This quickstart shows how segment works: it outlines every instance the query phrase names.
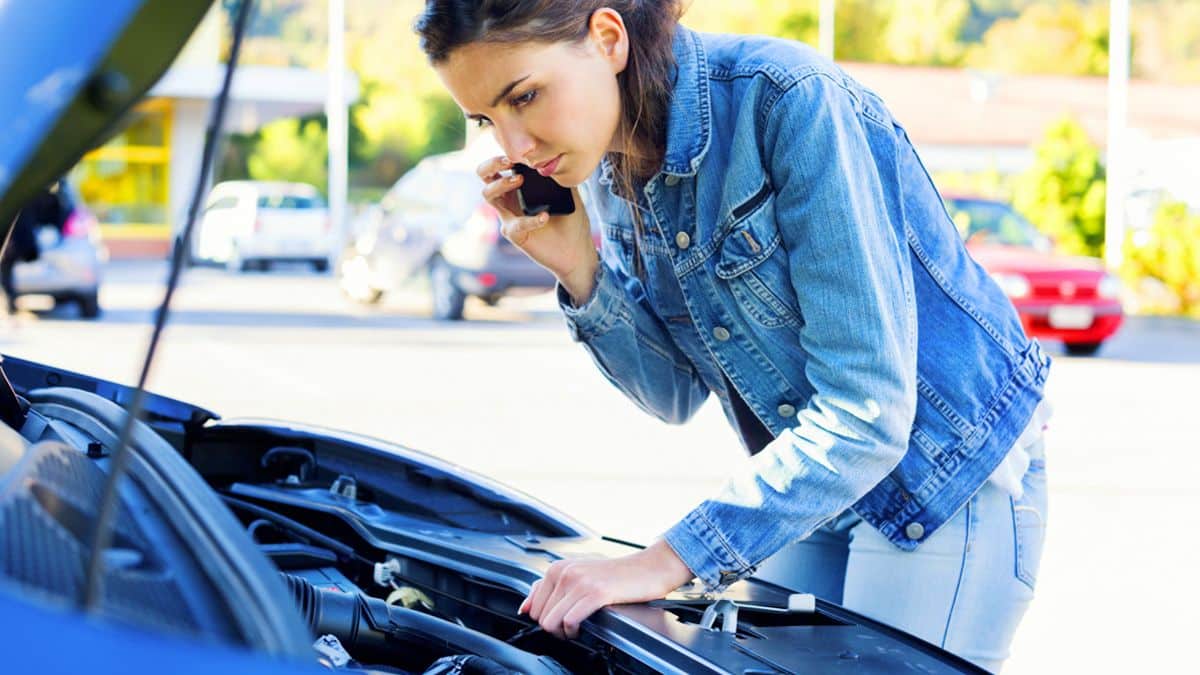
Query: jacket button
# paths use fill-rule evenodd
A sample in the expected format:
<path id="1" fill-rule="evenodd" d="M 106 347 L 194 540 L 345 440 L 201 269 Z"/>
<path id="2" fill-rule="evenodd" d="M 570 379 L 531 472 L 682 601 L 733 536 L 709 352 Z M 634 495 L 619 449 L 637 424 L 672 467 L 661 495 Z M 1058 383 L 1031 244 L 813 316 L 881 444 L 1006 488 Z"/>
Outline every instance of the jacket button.
<path id="1" fill-rule="evenodd" d="M 718 326 L 713 331 L 713 335 L 716 340 L 723 342 L 729 340 L 731 336 L 730 332 L 726 328 Z"/>
<path id="2" fill-rule="evenodd" d="M 676 245 L 681 249 L 687 249 L 690 245 L 690 236 L 685 232 L 678 232 L 675 238 Z"/>
<path id="3" fill-rule="evenodd" d="M 668 175 L 665 179 L 665 183 L 668 187 L 672 187 L 676 186 L 680 181 L 680 177 L 673 175 Z"/>
<path id="4" fill-rule="evenodd" d="M 795 407 L 789 404 L 781 404 L 777 410 L 780 416 L 787 418 L 793 417 L 798 413 Z"/>
<path id="5" fill-rule="evenodd" d="M 925 532 L 923 525 L 914 521 L 906 526 L 905 531 L 906 536 L 911 540 L 919 540 L 924 536 Z"/>

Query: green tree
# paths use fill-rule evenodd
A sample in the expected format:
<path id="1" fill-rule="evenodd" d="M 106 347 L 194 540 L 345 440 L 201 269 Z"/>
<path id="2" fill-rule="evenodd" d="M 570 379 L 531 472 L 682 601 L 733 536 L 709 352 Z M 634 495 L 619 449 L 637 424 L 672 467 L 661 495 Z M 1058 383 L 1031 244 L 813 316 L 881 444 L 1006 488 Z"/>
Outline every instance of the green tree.
<path id="1" fill-rule="evenodd" d="M 1075 2 L 1062 2 L 1052 5 L 1032 4 L 1016 18 L 998 20 L 984 34 L 982 43 L 971 48 L 967 51 L 966 64 L 974 67 L 1013 73 L 1040 73 L 1074 75 L 1105 75 L 1108 67 L 1108 3 L 1082 5 Z"/>
<path id="2" fill-rule="evenodd" d="M 836 6 L 834 54 L 836 59 L 869 62 L 892 62 L 887 44 L 878 37 L 885 34 L 895 11 L 897 3 L 880 2 L 876 0 L 842 0 Z"/>
<path id="3" fill-rule="evenodd" d="M 682 22 L 691 29 L 701 31 L 746 34 L 761 34 L 793 38 L 816 43 L 816 0 L 744 0 L 738 3 L 716 2 L 709 0 L 696 0 L 687 6 Z M 801 37 L 788 33 L 785 25 L 792 16 L 811 17 L 812 31 Z"/>
<path id="4" fill-rule="evenodd" d="M 418 38 L 411 27 L 414 20 L 425 4 L 417 0 L 358 0 L 348 19 L 349 62 L 369 90 L 369 105 L 357 110 L 356 117 L 370 155 L 380 161 L 371 175 L 389 184 L 424 156 L 461 148 L 465 137 L 466 122 L 461 111 L 449 96 L 419 46 Z"/>
<path id="5" fill-rule="evenodd" d="M 1095 256 L 1103 255 L 1106 181 L 1099 150 L 1089 139 L 1083 127 L 1073 119 L 1065 118 L 1052 125 L 1035 149 L 1035 162 L 1014 181 L 1014 207 L 1055 240 L 1060 249 L 1068 253 Z"/>
<path id="6" fill-rule="evenodd" d="M 465 133 L 465 121 L 420 50 L 411 24 L 425 4 L 416 0 L 357 0 L 347 4 L 347 61 L 360 79 L 360 98 L 350 111 L 351 186 L 387 187 L 425 155 L 461 148 Z M 260 0 L 250 27 L 243 56 L 244 63 L 324 69 L 327 45 L 326 4 L 307 0 Z M 316 148 L 318 141 L 324 143 L 324 117 L 319 115 L 286 123 L 280 120 L 257 133 L 231 140 L 221 165 L 226 177 L 236 177 L 239 170 L 250 176 L 250 158 L 257 157 L 255 166 L 261 175 L 285 179 L 289 174 L 316 176 L 317 161 L 301 162 L 296 155 L 296 147 Z M 278 149 L 264 146 L 279 143 Z M 310 126 L 315 119 L 320 129 Z"/>
<path id="7" fill-rule="evenodd" d="M 284 180 L 310 183 L 324 191 L 327 185 L 327 164 L 328 156 L 325 127 L 317 120 L 289 118 L 273 121 L 262 128 L 257 142 L 246 160 L 249 177 L 256 180 Z"/>
<path id="8" fill-rule="evenodd" d="M 959 40 L 970 13 L 971 6 L 968 0 L 908 0 L 897 5 L 888 24 L 885 39 L 891 62 L 908 65 L 924 65 L 947 66 L 960 64 L 967 47 Z"/>
<path id="9" fill-rule="evenodd" d="M 815 46 L 819 39 L 818 0 L 748 0 L 736 3 L 714 2 L 710 0 L 697 0 L 688 7 L 682 22 L 693 30 L 747 34 L 760 34 L 796 40 Z M 837 59 L 856 61 L 888 61 L 887 45 L 878 38 L 886 29 L 895 6 L 905 4 L 903 0 L 883 2 L 876 0 L 838 0 L 836 8 L 835 33 L 835 55 Z"/>
<path id="10" fill-rule="evenodd" d="M 966 43 L 974 43 L 979 42 L 987 31 L 996 21 L 1006 18 L 1013 18 L 1019 15 L 1022 10 L 1032 2 L 1038 0 L 971 0 L 969 15 L 964 24 L 963 31 L 960 37 Z"/>

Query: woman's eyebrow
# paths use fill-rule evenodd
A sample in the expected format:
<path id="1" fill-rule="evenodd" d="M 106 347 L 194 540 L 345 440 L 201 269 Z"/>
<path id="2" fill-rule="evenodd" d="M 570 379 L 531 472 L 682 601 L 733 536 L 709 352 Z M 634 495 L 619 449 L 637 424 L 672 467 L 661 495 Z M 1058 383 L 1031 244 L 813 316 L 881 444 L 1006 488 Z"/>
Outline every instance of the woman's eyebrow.
<path id="1" fill-rule="evenodd" d="M 526 75 L 508 84 L 493 100 L 490 105 L 490 107 L 494 107 L 517 86 L 522 82 L 529 78 L 532 75 Z"/>

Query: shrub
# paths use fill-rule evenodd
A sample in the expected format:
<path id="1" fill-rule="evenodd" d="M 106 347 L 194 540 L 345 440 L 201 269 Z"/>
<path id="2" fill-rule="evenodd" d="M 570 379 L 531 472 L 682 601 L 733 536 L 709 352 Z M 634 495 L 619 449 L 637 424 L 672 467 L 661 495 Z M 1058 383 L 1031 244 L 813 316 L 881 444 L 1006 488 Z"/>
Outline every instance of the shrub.
<path id="1" fill-rule="evenodd" d="M 1099 257 L 1103 255 L 1106 187 L 1105 172 L 1100 160 L 1100 151 L 1088 138 L 1082 126 L 1069 117 L 1053 124 L 1035 150 L 1035 163 L 1016 178 L 1013 206 L 1046 234 L 1054 238 L 1060 249 L 1067 253 Z"/>
<path id="2" fill-rule="evenodd" d="M 1200 214 L 1190 213 L 1185 203 L 1169 202 L 1160 206 L 1150 230 L 1137 236 L 1128 236 L 1121 273 L 1126 283 L 1141 298 L 1139 310 L 1145 313 L 1172 314 L 1176 313 L 1200 319 Z M 1166 289 L 1156 297 L 1148 296 L 1147 289 Z"/>

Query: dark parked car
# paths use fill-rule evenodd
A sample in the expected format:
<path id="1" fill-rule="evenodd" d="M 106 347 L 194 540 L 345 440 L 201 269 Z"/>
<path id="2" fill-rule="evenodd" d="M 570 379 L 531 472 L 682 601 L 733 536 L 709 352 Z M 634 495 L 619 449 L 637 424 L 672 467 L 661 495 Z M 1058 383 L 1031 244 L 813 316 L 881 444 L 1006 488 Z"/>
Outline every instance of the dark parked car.
<path id="1" fill-rule="evenodd" d="M 344 294 L 360 302 L 374 303 L 415 275 L 428 275 L 435 318 L 454 321 L 462 318 L 466 299 L 473 296 L 493 305 L 505 296 L 537 294 L 554 288 L 554 276 L 525 255 L 500 234 L 499 214 L 480 197 L 483 185 L 474 170 L 485 157 L 502 153 L 490 134 L 482 134 L 465 150 L 427 157 L 397 181 L 366 220 L 364 230 L 347 249 L 339 265 L 339 282 Z"/>
<path id="2" fill-rule="evenodd" d="M 200 407 L 47 365 L 6 357 L 0 365 L 0 623 L 5 629 L 4 673 L 232 672 L 283 673 L 319 672 L 317 664 L 349 673 L 583 673 L 978 672 L 969 663 L 925 642 L 827 602 L 752 578 L 733 585 L 718 599 L 685 586 L 663 601 L 612 607 L 596 612 L 573 641 L 552 638 L 514 610 L 552 561 L 579 555 L 624 555 L 636 545 L 598 536 L 536 501 L 448 463 L 397 445 L 295 423 L 228 420 Z M 163 72 L 209 6 L 208 0 L 109 0 L 98 14 L 86 0 L 8 3 L 0 14 L 0 34 L 14 37 L 14 56 L 0 65 L 0 81 L 19 91 L 59 73 L 52 93 L 0 108 L 0 167 L 0 236 L 7 236 L 14 207 L 104 137 L 121 113 Z M 92 556 L 101 511 L 112 514 L 111 541 Z M 117 463 L 128 469 L 110 486 Z"/>
<path id="3" fill-rule="evenodd" d="M 18 296 L 29 295 L 49 296 L 55 303 L 70 302 L 78 306 L 80 315 L 85 318 L 97 318 L 101 312 L 99 293 L 101 278 L 100 266 L 108 255 L 100 239 L 96 220 L 67 180 L 61 180 L 51 195 L 58 203 L 57 216 L 36 224 L 35 233 L 39 251 L 39 257 L 31 262 L 17 262 L 13 270 L 15 290 Z"/>

